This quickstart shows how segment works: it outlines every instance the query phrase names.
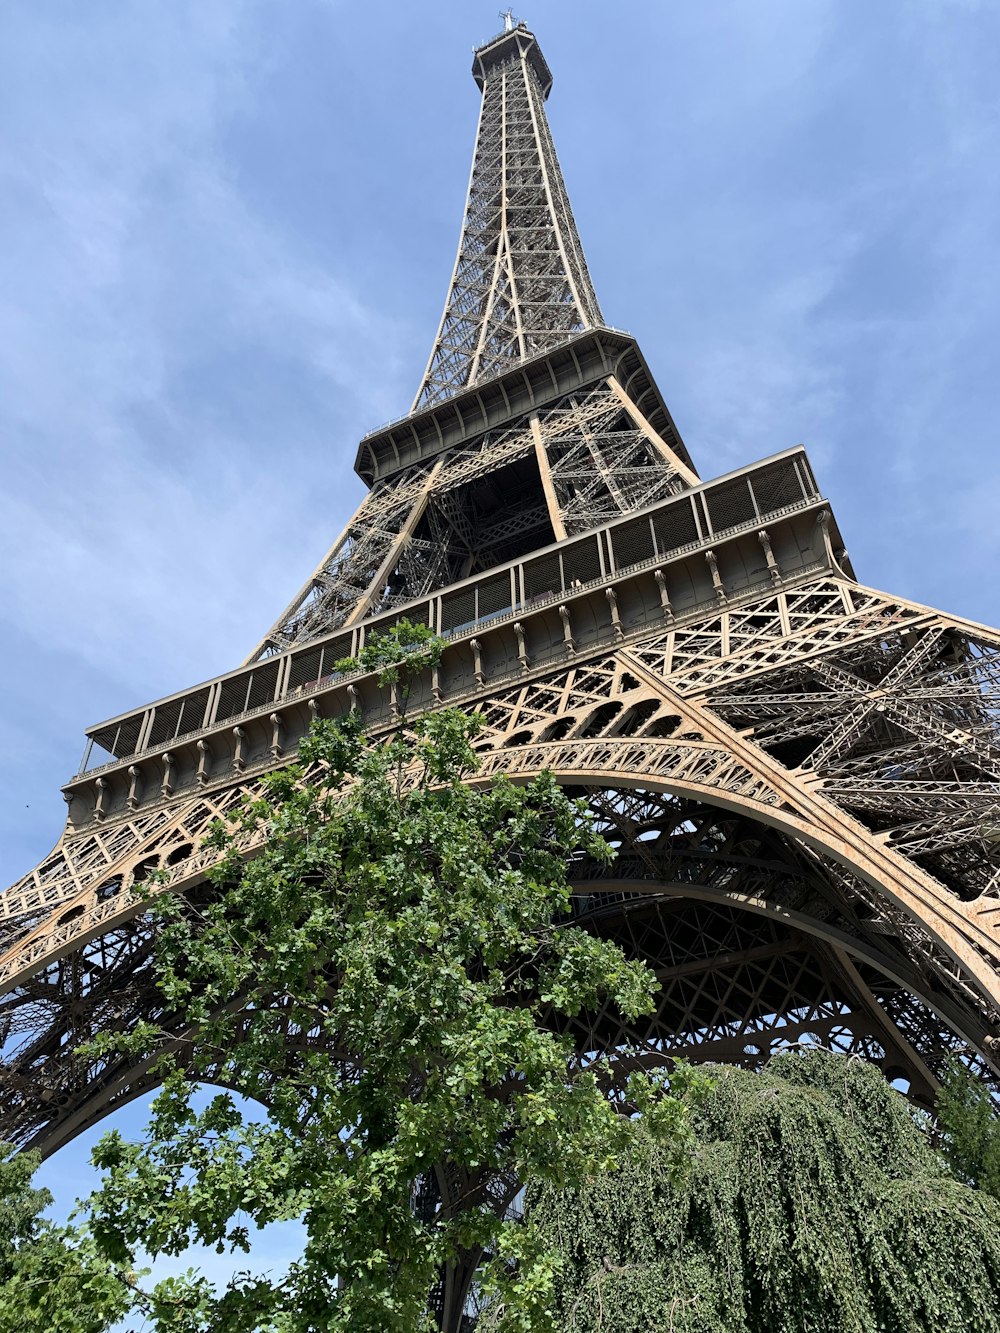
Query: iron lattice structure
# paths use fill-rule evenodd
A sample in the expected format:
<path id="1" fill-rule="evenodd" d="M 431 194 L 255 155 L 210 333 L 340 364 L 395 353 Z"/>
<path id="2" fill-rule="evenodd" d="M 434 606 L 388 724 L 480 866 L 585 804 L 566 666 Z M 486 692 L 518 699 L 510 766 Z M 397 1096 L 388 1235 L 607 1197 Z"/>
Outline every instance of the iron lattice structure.
<path id="1" fill-rule="evenodd" d="M 801 447 L 701 482 L 633 338 L 602 325 L 542 107 L 552 80 L 533 35 L 520 25 L 476 51 L 474 73 L 484 95 L 460 255 L 429 366 L 410 415 L 362 440 L 355 467 L 371 491 L 326 558 L 247 661 L 230 673 L 91 728 L 83 768 L 64 787 L 69 822 L 51 855 L 1 897 L 2 1137 L 50 1152 L 150 1086 L 149 1072 L 112 1057 L 84 1060 L 74 1052 L 88 1035 L 162 1013 L 151 977 L 151 935 L 141 896 L 128 892 L 158 868 L 154 890 L 204 895 L 213 852 L 201 843 L 204 831 L 290 758 L 313 718 L 360 709 L 374 734 L 396 723 L 397 698 L 369 675 L 338 676 L 333 664 L 403 616 L 432 625 L 448 642 L 440 665 L 415 681 L 410 709 L 460 705 L 483 714 L 480 781 L 550 770 L 588 801 L 618 856 L 612 865 L 574 867 L 578 918 L 652 964 L 663 985 L 656 1015 L 632 1027 L 610 1012 L 592 1013 L 573 1024 L 581 1049 L 609 1048 L 654 1065 L 675 1055 L 756 1065 L 788 1041 L 819 1041 L 877 1062 L 924 1104 L 933 1097 L 943 1056 L 961 1049 L 993 1080 L 1000 995 L 1000 633 L 859 584 Z M 459 1328 L 469 1274 L 451 1274 L 441 1292 L 442 1326 Z M 438 1193 L 468 1185 L 441 1177 Z"/>
<path id="2" fill-rule="evenodd" d="M 511 363 L 558 346 L 566 336 L 603 323 L 542 105 L 553 84 L 550 71 L 533 36 L 520 26 L 477 52 L 473 71 L 483 97 L 464 223 L 448 298 L 423 381 L 414 401 L 413 410 L 442 400 L 508 367 Z"/>

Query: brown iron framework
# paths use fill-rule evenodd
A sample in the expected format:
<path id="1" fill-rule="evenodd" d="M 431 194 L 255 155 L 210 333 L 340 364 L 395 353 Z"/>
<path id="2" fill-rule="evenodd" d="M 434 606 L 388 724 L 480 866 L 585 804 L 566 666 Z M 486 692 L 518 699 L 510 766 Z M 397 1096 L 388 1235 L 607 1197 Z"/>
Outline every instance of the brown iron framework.
<path id="1" fill-rule="evenodd" d="M 614 1049 L 624 1060 L 656 1065 L 675 1055 L 756 1065 L 788 1042 L 820 1042 L 873 1059 L 923 1103 L 932 1100 L 944 1055 L 959 1050 L 993 1081 L 1000 996 L 1000 633 L 859 585 L 803 449 L 792 450 L 702 483 L 633 339 L 602 324 L 544 115 L 551 78 L 534 37 L 520 24 L 477 51 L 474 72 L 484 95 L 462 241 L 441 327 L 411 415 L 363 439 L 356 466 L 371 491 L 330 553 L 247 661 L 231 673 L 91 728 L 82 770 L 64 786 L 69 822 L 51 855 L 0 897 L 1 1137 L 50 1152 L 151 1086 L 150 1072 L 113 1057 L 85 1060 L 75 1051 L 85 1037 L 159 1013 L 144 900 L 129 891 L 160 869 L 153 891 L 203 894 L 213 854 L 201 838 L 274 768 L 291 760 L 312 719 L 360 709 L 374 734 L 398 722 L 396 693 L 364 674 L 338 676 L 333 664 L 402 616 L 429 624 L 447 639 L 441 664 L 415 681 L 410 709 L 460 705 L 483 714 L 479 782 L 551 771 L 587 800 L 618 856 L 611 866 L 573 866 L 578 919 L 650 963 L 663 983 L 656 1014 L 637 1026 L 602 1010 L 572 1024 L 580 1051 Z M 469 1273 L 442 1288 L 442 1326 L 458 1328 Z"/>

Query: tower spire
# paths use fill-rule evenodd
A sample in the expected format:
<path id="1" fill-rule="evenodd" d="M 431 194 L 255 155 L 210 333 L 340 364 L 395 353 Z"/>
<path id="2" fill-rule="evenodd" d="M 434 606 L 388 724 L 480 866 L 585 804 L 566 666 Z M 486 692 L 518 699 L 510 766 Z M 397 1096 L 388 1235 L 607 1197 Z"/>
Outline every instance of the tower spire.
<path id="1" fill-rule="evenodd" d="M 461 240 L 446 303 L 428 364 L 412 410 L 436 403 L 533 355 L 546 351 L 585 329 L 603 324 L 543 107 L 553 79 L 534 35 L 508 11 L 504 16 L 505 31 L 475 51 L 473 74 L 483 97 Z"/>

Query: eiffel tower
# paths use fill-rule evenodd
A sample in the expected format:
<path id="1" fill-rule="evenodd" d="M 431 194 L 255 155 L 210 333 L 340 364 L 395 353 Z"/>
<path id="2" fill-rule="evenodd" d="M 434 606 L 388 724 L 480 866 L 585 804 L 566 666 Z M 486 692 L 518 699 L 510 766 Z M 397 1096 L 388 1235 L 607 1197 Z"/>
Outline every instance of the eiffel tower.
<path id="1" fill-rule="evenodd" d="M 920 1104 L 932 1101 L 943 1057 L 959 1050 L 988 1081 L 997 1076 L 1000 945 L 1000 634 L 860 584 L 802 447 L 702 482 L 634 338 L 603 322 L 545 116 L 552 76 L 533 33 L 509 19 L 504 32 L 475 51 L 473 73 L 483 99 L 458 257 L 427 367 L 409 414 L 360 441 L 355 468 L 370 490 L 341 537 L 250 656 L 232 672 L 91 727 L 82 769 L 63 787 L 69 820 L 51 855 L 0 896 L 3 1063 L 0 1136 L 49 1153 L 153 1085 L 150 1073 L 117 1057 L 83 1060 L 74 1050 L 89 1035 L 159 1013 L 148 920 L 132 888 L 160 869 L 171 892 L 197 890 L 214 857 L 201 835 L 294 754 L 313 718 L 360 710 L 373 734 L 394 724 L 400 701 L 371 675 L 339 676 L 332 665 L 404 617 L 433 627 L 447 642 L 440 665 L 417 678 L 409 707 L 461 706 L 483 715 L 480 780 L 550 771 L 588 802 L 617 859 L 577 869 L 575 906 L 581 922 L 651 963 L 662 985 L 656 1014 L 632 1026 L 610 1011 L 589 1014 L 574 1026 L 582 1049 L 626 1047 L 638 1063 L 660 1064 L 675 1055 L 756 1066 L 788 1043 L 821 1043 L 875 1061 Z"/>

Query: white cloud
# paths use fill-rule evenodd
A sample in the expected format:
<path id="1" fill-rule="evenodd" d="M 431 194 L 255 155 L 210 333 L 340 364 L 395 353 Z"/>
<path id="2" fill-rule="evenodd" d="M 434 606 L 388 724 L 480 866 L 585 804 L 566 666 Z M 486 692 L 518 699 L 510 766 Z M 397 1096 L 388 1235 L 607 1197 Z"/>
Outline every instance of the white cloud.
<path id="1" fill-rule="evenodd" d="M 69 26 L 26 23 L 23 57 L 63 83 L 55 112 L 23 75 L 13 90 L 13 130 L 0 149 L 0 174 L 12 203 L 0 248 L 0 387 L 0 433 L 7 462 L 0 504 L 0 615 L 20 633 L 114 673 L 137 690 L 172 688 L 238 662 L 308 571 L 360 495 L 360 487 L 339 484 L 314 533 L 292 522 L 311 487 L 301 468 L 317 451 L 316 424 L 289 421 L 288 402 L 306 385 L 328 415 L 332 439 L 323 442 L 332 475 L 347 469 L 359 428 L 397 412 L 397 327 L 365 305 L 344 278 L 301 256 L 243 199 L 222 151 L 225 127 L 247 98 L 255 35 L 241 29 L 242 4 L 159 13 L 148 32 L 140 32 L 138 10 L 130 11 L 131 35 L 85 19 Z M 257 396 L 262 410 L 248 424 L 246 404 Z"/>

